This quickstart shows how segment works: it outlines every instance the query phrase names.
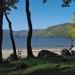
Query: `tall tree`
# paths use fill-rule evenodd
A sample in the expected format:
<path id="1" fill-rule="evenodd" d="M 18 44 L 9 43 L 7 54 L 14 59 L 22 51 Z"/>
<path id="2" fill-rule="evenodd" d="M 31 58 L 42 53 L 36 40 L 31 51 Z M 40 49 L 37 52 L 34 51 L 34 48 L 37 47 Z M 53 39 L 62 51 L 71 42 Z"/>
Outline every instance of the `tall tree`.
<path id="1" fill-rule="evenodd" d="M 3 24 L 3 0 L 0 0 L 0 63 L 2 63 L 3 62 L 2 57 L 2 46 L 3 34 L 2 26 Z"/>
<path id="2" fill-rule="evenodd" d="M 5 12 L 6 11 L 11 10 L 11 6 L 13 8 L 15 8 L 15 4 L 19 1 L 17 0 L 0 0 L 0 63 L 2 63 L 3 62 L 2 57 L 2 46 L 3 34 L 3 28 L 2 30 L 3 22 L 3 15 Z"/>
<path id="3" fill-rule="evenodd" d="M 12 25 L 10 24 L 12 24 L 7 15 L 9 12 L 10 10 L 11 12 L 11 8 L 16 8 L 14 9 L 18 8 L 14 5 L 19 1 L 17 0 L 4 0 L 4 4 L 3 2 L 4 6 L 3 4 L 4 9 L 2 10 L 4 10 L 4 14 L 9 25 L 10 37 L 12 43 L 13 51 L 14 59 L 17 59 L 16 48 L 16 47 L 13 34 Z"/>
<path id="4" fill-rule="evenodd" d="M 29 30 L 28 30 L 27 43 L 27 52 L 28 56 L 26 57 L 34 57 L 33 53 L 32 52 L 31 40 L 32 38 L 32 27 L 31 14 L 29 8 L 29 0 L 26 0 L 26 12 L 28 24 Z"/>
<path id="5" fill-rule="evenodd" d="M 25 1 L 26 5 L 26 12 L 28 24 L 29 30 L 28 29 L 27 42 L 27 52 L 28 56 L 26 57 L 34 57 L 32 50 L 31 42 L 32 36 L 32 29 L 33 31 L 32 27 L 31 14 L 29 7 L 30 7 L 29 0 L 27 0 Z M 43 3 L 46 3 L 47 1 L 48 0 L 43 0 Z"/>
<path id="6" fill-rule="evenodd" d="M 26 12 L 28 24 L 29 30 L 28 30 L 27 43 L 27 51 L 28 57 L 34 57 L 33 53 L 32 52 L 31 40 L 32 38 L 32 24 L 31 17 L 31 13 L 29 9 L 29 4 L 30 6 L 29 1 L 30 0 L 27 0 L 25 1 L 26 5 Z M 69 6 L 69 5 L 71 2 L 71 0 L 63 0 L 63 3 L 65 3 L 61 6 Z M 48 0 L 43 0 L 43 3 L 46 3 L 47 1 Z"/>
<path id="7" fill-rule="evenodd" d="M 13 48 L 14 59 L 17 59 L 18 58 L 16 52 L 16 47 L 13 34 L 12 25 L 10 24 L 12 24 L 8 17 L 6 12 L 5 11 L 5 16 L 7 21 L 8 21 L 9 26 L 10 36 Z"/>
<path id="8" fill-rule="evenodd" d="M 72 49 L 74 45 L 73 44 L 75 36 L 75 12 L 73 13 L 72 22 L 68 28 L 69 34 L 69 36 L 68 36 L 71 40 L 71 45 L 69 50 L 71 50 Z"/>

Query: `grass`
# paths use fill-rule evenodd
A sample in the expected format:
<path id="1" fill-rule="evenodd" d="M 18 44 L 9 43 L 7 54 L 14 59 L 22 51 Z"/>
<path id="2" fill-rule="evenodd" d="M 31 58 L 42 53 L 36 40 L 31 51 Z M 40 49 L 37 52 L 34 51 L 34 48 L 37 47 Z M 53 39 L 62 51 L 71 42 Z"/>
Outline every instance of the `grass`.
<path id="1" fill-rule="evenodd" d="M 65 62 L 54 63 L 53 64 L 49 58 L 25 58 L 27 59 L 23 59 L 16 61 L 12 61 L 8 63 L 0 64 L 0 75 L 69 75 L 70 74 L 71 75 L 71 74 L 74 75 L 75 75 L 75 71 L 74 73 L 75 67 L 75 61 L 70 61 L 63 63 Z M 25 64 L 29 66 L 26 68 L 17 68 L 16 70 L 16 65 L 18 65 L 19 64 Z M 67 74 L 69 71 L 71 73 Z"/>

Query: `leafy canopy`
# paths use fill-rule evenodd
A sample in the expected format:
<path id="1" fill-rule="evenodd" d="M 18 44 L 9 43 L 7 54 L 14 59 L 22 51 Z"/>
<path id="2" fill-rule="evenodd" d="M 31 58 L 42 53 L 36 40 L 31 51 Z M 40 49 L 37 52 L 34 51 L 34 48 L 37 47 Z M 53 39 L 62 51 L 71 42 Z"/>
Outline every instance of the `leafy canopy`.
<path id="1" fill-rule="evenodd" d="M 73 14 L 72 22 L 68 28 L 69 32 L 69 37 L 71 38 L 75 38 L 75 11 Z"/>
<path id="2" fill-rule="evenodd" d="M 11 11 L 12 8 L 16 9 L 17 8 L 16 5 L 18 1 L 19 3 L 19 0 L 3 0 L 3 9 L 4 13 L 6 11 Z"/>

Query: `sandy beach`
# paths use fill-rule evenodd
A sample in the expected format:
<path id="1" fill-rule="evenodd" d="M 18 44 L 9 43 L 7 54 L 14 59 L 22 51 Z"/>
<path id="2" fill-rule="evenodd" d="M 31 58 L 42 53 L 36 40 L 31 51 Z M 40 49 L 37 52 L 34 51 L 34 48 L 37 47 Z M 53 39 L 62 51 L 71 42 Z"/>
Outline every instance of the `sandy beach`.
<path id="1" fill-rule="evenodd" d="M 55 53 L 60 54 L 60 53 L 62 49 L 63 48 L 53 48 L 49 49 L 33 49 L 33 52 L 34 56 L 37 56 L 39 52 L 39 51 L 44 50 L 48 50 Z M 13 54 L 13 50 L 3 50 L 2 52 L 3 58 L 7 58 L 12 52 Z M 25 49 L 19 49 L 19 50 L 21 53 L 21 57 L 26 57 L 27 55 L 27 50 Z M 17 56 L 18 54 L 18 49 L 17 51 Z"/>
<path id="2" fill-rule="evenodd" d="M 60 55 L 60 53 L 63 48 L 50 48 L 46 49 L 40 48 L 41 49 L 37 48 L 35 48 L 31 51 L 33 51 L 34 56 L 37 56 L 39 52 L 39 51 L 43 50 L 47 50 L 58 54 Z M 13 54 L 13 50 L 2 50 L 2 52 L 3 58 L 7 58 L 12 52 Z M 21 57 L 26 57 L 27 55 L 27 50 L 25 49 L 19 49 L 17 50 L 17 54 L 18 56 L 18 51 L 22 52 L 21 53 Z M 71 50 L 75 50 L 75 46 L 74 48 Z"/>

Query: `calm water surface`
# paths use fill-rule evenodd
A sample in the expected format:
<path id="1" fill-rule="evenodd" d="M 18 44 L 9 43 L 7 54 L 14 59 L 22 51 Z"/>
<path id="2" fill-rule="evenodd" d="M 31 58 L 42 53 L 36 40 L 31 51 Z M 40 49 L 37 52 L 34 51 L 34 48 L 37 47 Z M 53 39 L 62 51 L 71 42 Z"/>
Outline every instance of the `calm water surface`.
<path id="1" fill-rule="evenodd" d="M 52 48 L 65 47 L 69 47 L 70 45 L 71 40 L 70 39 L 62 38 L 53 38 L 39 37 L 35 37 L 33 38 L 32 39 L 32 47 L 35 48 Z M 16 37 L 15 39 L 17 49 L 18 48 L 26 48 L 26 38 L 21 37 Z M 12 47 L 10 38 L 3 38 L 3 49 L 11 49 Z M 75 44 L 75 39 L 74 41 L 74 46 Z"/>

